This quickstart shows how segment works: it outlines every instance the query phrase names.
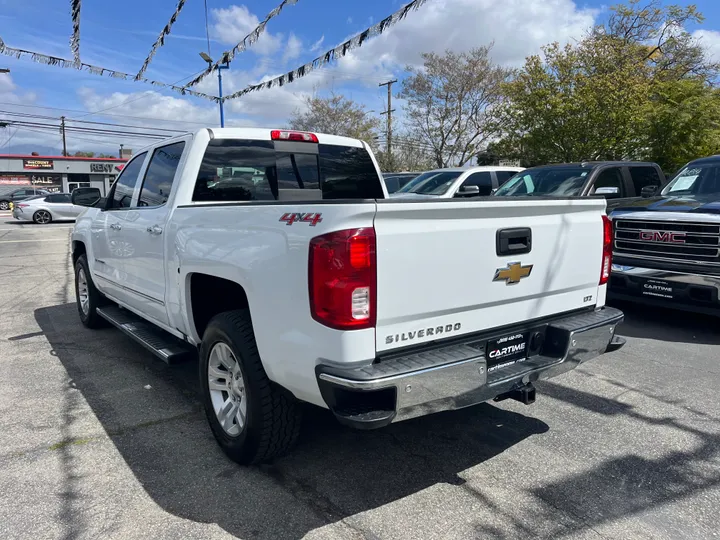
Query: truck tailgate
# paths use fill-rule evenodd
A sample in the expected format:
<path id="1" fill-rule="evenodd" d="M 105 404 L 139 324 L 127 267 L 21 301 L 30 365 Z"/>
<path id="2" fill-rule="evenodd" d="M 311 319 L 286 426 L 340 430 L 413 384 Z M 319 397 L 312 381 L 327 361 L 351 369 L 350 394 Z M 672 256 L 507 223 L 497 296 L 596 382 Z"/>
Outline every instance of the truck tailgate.
<path id="1" fill-rule="evenodd" d="M 596 305 L 602 258 L 604 200 L 591 198 L 577 199 L 504 199 L 491 200 L 428 202 L 378 202 L 374 226 L 377 238 L 377 303 L 376 348 L 378 352 L 518 323 Z M 517 255 L 498 255 L 499 231 L 507 229 L 530 229 L 531 244 L 529 253 Z"/>

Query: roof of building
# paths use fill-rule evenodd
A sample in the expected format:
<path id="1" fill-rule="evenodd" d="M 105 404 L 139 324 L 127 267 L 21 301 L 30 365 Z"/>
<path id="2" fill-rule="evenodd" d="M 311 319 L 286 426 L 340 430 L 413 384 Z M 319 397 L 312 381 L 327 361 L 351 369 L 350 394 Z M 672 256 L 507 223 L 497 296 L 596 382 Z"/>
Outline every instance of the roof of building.
<path id="1" fill-rule="evenodd" d="M 64 160 L 87 161 L 97 161 L 120 162 L 125 162 L 129 160 L 129 158 L 118 158 L 96 157 L 63 156 L 25 155 L 27 154 L 0 154 L 0 159 L 33 159 L 37 160 L 41 159 Z"/>

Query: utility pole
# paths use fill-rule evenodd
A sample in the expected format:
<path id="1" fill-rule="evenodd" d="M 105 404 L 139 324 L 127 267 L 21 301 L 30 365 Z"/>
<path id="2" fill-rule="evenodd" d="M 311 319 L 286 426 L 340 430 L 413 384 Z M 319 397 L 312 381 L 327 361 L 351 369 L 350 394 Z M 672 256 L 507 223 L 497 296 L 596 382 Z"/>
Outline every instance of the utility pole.
<path id="1" fill-rule="evenodd" d="M 61 132 L 62 136 L 63 152 L 63 156 L 67 157 L 66 141 L 65 132 L 65 117 L 61 115 Z"/>
<path id="2" fill-rule="evenodd" d="M 386 143 L 386 150 L 388 163 L 392 164 L 392 112 L 395 112 L 392 108 L 392 94 L 391 89 L 392 85 L 398 81 L 396 80 L 391 80 L 378 85 L 381 86 L 387 86 L 388 96 L 387 110 L 380 114 L 387 114 Z"/>

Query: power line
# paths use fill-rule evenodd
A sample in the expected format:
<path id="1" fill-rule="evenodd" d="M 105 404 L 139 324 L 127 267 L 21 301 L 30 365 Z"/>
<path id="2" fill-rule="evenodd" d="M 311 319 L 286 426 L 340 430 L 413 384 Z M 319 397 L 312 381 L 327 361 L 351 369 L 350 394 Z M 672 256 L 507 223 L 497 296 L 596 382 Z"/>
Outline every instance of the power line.
<path id="1" fill-rule="evenodd" d="M 104 114 L 103 116 L 127 118 L 143 120 L 150 120 L 171 123 L 191 124 L 194 125 L 207 126 L 207 122 L 198 122 L 178 120 L 174 120 L 152 117 L 135 116 L 115 114 Z M 89 113 L 85 110 L 70 109 L 64 108 L 33 105 L 27 105 L 5 102 L 0 102 L 0 105 L 19 107 L 28 108 L 32 108 L 70 112 Z M 96 114 L 91 112 L 90 114 Z"/>
<path id="2" fill-rule="evenodd" d="M 169 137 L 167 134 L 152 133 L 134 132 L 118 130 L 103 129 L 75 126 L 64 126 L 65 131 L 75 133 L 81 133 L 103 135 L 117 135 L 129 137 L 159 139 L 165 139 Z M 17 126 L 41 128 L 56 130 L 62 127 L 62 118 L 60 125 L 35 122 L 10 120 L 2 121 L 10 126 Z"/>
<path id="3" fill-rule="evenodd" d="M 186 130 L 175 130 L 162 128 L 132 125 L 92 121 L 72 119 L 73 118 L 64 117 L 67 122 L 72 122 L 95 125 L 102 125 L 116 127 L 123 127 L 137 129 L 150 129 L 157 131 L 167 132 L 173 134 L 177 134 L 186 133 Z M 0 110 L 0 113 L 12 116 L 16 116 L 22 118 L 28 118 L 48 120 L 58 120 L 58 117 L 53 117 L 41 115 L 35 115 L 28 113 L 16 113 L 16 112 Z M 60 119 L 63 118 L 61 115 Z"/>

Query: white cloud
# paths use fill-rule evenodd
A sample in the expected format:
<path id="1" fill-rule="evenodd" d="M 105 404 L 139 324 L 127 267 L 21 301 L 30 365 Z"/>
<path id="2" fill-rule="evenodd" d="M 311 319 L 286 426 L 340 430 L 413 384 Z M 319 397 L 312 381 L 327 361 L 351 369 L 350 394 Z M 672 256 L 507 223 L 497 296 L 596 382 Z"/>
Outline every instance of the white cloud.
<path id="1" fill-rule="evenodd" d="M 260 22 L 257 16 L 250 12 L 246 5 L 233 5 L 228 8 L 212 9 L 212 15 L 216 22 L 213 26 L 214 33 L 222 42 L 235 45 L 256 28 Z M 280 49 L 282 42 L 281 36 L 272 34 L 266 30 L 249 49 L 261 55 L 273 55 Z"/>
<path id="2" fill-rule="evenodd" d="M 322 47 L 324 42 L 325 37 L 323 34 L 310 48 L 310 52 L 315 52 L 319 51 Z"/>
<path id="3" fill-rule="evenodd" d="M 300 55 L 302 51 L 302 41 L 293 33 L 291 33 L 287 41 L 286 47 L 283 56 L 283 62 L 297 59 Z"/>
<path id="4" fill-rule="evenodd" d="M 697 30 L 691 35 L 706 49 L 707 53 L 708 59 L 714 62 L 720 62 L 720 32 L 709 30 Z"/>
<path id="5" fill-rule="evenodd" d="M 351 25 L 353 22 L 353 18 L 348 16 L 346 21 L 348 25 Z"/>
<path id="6" fill-rule="evenodd" d="M 17 86 L 14 82 L 10 74 L 6 74 L 0 73 L 0 102 L 7 104 L 7 103 L 16 104 L 31 104 L 35 102 L 37 98 L 36 94 L 33 92 L 20 92 Z"/>

